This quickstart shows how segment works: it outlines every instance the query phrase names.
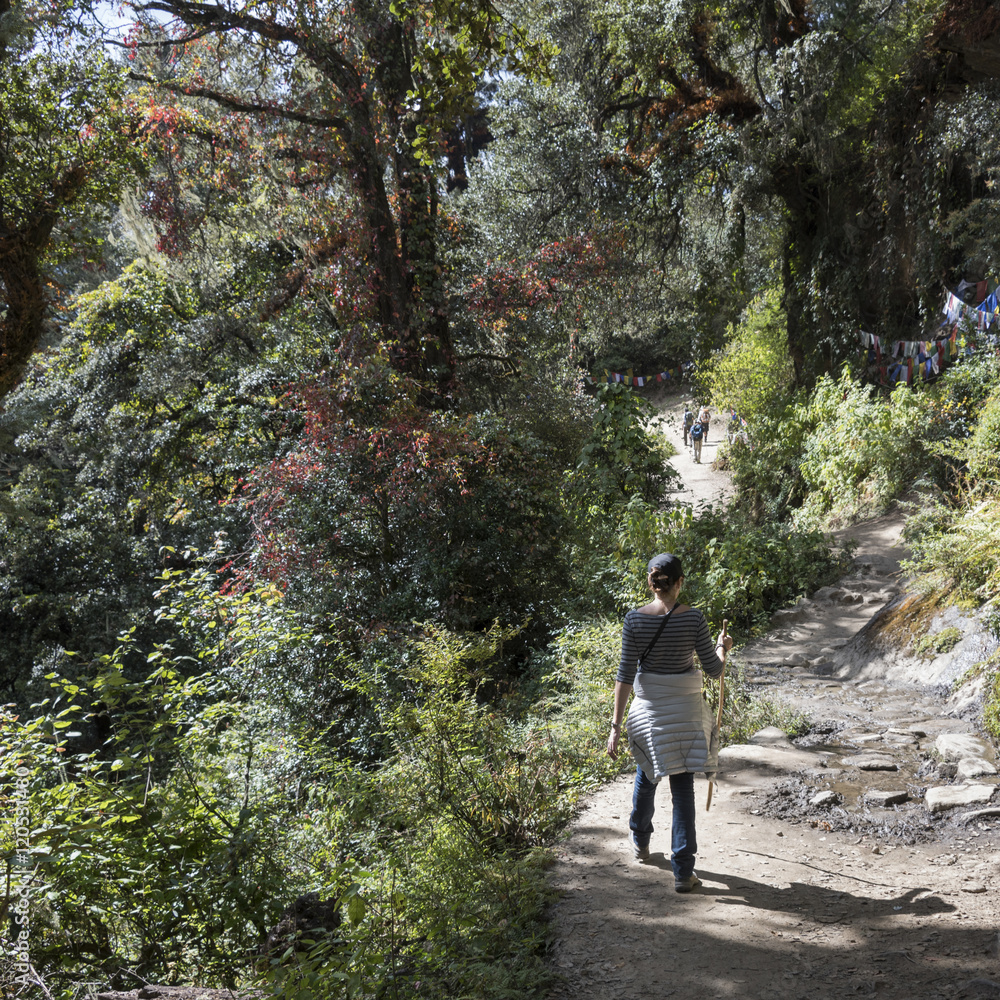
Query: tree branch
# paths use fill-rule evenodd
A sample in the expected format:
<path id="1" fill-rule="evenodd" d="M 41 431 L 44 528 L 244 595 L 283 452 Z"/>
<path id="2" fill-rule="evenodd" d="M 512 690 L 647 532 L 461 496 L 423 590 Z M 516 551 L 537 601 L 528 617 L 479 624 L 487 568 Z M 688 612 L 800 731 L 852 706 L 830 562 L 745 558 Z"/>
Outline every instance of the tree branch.
<path id="1" fill-rule="evenodd" d="M 454 355 L 453 359 L 456 363 L 460 363 L 475 360 L 484 360 L 500 362 L 509 367 L 512 371 L 516 372 L 519 367 L 520 361 L 517 359 L 485 352 L 475 352 L 465 355 Z"/>
<path id="2" fill-rule="evenodd" d="M 223 107 L 244 113 L 261 114 L 294 121 L 320 128 L 333 128 L 342 131 L 349 140 L 351 134 L 351 126 L 347 120 L 339 116 L 319 117 L 290 109 L 264 104 L 246 102 L 221 92 L 202 87 L 194 87 L 163 80 L 130 71 L 128 77 L 133 81 L 147 83 L 185 96 L 206 98 Z"/>
<path id="3" fill-rule="evenodd" d="M 264 39 L 293 45 L 324 74 L 334 79 L 337 86 L 345 93 L 360 83 L 360 76 L 357 69 L 330 45 L 319 40 L 319 35 L 309 35 L 294 27 L 263 19 L 241 11 L 230 11 L 218 4 L 208 4 L 186 0 L 150 0 L 136 8 L 144 12 L 155 11 L 173 17 L 190 27 L 202 27 L 206 33 L 219 33 L 237 31 L 255 34 Z"/>

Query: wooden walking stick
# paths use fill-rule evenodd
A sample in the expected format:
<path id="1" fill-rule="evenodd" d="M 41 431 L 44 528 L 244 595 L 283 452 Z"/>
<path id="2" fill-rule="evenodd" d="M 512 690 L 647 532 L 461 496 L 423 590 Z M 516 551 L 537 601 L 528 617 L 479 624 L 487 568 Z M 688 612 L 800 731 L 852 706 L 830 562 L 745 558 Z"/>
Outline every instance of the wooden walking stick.
<path id="1" fill-rule="evenodd" d="M 723 640 L 723 673 L 719 676 L 720 683 L 716 727 L 721 743 L 721 727 L 724 698 L 724 688 L 725 680 L 724 675 L 727 652 L 724 641 L 727 636 L 728 621 L 724 619 L 723 624 L 722 636 Z M 709 778 L 706 808 L 706 812 L 710 810 L 715 780 Z"/>

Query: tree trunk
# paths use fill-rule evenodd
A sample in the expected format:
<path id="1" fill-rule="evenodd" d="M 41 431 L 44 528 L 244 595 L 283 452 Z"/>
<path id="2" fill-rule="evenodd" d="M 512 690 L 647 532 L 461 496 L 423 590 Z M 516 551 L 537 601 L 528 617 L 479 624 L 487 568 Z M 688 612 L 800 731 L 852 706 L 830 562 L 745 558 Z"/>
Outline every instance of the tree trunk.
<path id="1" fill-rule="evenodd" d="M 15 387 L 42 336 L 46 305 L 45 289 L 39 266 L 39 258 L 48 240 L 56 218 L 54 213 L 40 213 L 28 230 L 17 231 L 0 221 L 0 281 L 5 311 L 0 322 L 0 399 Z"/>

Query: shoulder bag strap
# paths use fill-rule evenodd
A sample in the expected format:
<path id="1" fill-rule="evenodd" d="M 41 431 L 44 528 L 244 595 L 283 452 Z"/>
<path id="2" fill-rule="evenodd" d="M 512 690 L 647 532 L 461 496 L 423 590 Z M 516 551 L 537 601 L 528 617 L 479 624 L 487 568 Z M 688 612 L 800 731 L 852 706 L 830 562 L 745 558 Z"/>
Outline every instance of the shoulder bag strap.
<path id="1" fill-rule="evenodd" d="M 665 616 L 661 622 L 659 627 L 652 639 L 637 660 L 637 673 L 641 670 L 643 661 L 660 636 L 668 620 L 680 602 L 675 602 L 675 604 Z"/>

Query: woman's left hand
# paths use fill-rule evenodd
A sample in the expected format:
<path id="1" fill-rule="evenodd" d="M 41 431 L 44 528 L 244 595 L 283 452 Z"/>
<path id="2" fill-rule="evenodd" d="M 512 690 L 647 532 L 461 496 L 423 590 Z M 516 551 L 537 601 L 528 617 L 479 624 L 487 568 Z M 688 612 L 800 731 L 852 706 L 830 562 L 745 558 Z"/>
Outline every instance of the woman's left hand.
<path id="1" fill-rule="evenodd" d="M 727 634 L 720 633 L 719 637 L 716 644 L 717 649 L 722 648 L 727 652 L 733 647 L 733 638 Z"/>
<path id="2" fill-rule="evenodd" d="M 618 747 L 620 735 L 620 728 L 612 727 L 607 744 L 607 755 L 613 759 L 616 759 L 618 754 Z"/>

